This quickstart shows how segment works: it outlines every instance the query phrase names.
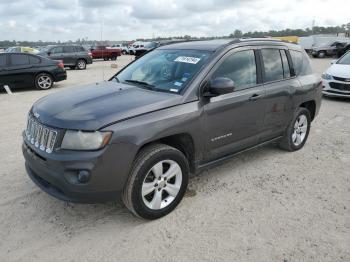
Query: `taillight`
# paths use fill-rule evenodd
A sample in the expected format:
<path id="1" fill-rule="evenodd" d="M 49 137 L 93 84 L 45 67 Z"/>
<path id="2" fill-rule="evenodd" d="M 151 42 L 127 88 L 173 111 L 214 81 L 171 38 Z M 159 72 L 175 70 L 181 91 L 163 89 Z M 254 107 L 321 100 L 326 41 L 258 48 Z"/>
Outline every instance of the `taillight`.
<path id="1" fill-rule="evenodd" d="M 92 53 L 90 52 L 88 54 L 92 59 Z"/>
<path id="2" fill-rule="evenodd" d="M 64 63 L 62 61 L 58 63 L 57 66 L 60 68 L 64 69 Z"/>

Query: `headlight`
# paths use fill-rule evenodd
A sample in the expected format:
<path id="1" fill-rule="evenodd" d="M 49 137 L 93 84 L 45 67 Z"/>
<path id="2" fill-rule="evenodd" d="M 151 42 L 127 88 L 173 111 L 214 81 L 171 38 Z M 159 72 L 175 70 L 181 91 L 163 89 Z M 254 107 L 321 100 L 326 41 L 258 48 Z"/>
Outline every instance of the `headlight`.
<path id="1" fill-rule="evenodd" d="M 77 131 L 67 130 L 64 136 L 61 147 L 62 149 L 79 150 L 95 150 L 103 148 L 109 141 L 111 137 L 112 133 L 113 132 L 102 132 L 98 131 L 94 132 L 89 132 Z"/>
<path id="2" fill-rule="evenodd" d="M 332 75 L 325 73 L 323 73 L 322 76 L 323 79 L 328 80 L 332 80 L 333 79 Z"/>

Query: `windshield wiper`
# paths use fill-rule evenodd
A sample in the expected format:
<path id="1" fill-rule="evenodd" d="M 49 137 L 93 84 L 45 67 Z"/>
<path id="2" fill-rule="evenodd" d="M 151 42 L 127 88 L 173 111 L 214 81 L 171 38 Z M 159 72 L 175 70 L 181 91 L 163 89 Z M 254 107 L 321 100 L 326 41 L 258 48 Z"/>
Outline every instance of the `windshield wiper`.
<path id="1" fill-rule="evenodd" d="M 150 84 L 146 82 L 135 80 L 125 80 L 125 82 L 139 84 L 137 85 L 141 85 L 147 88 L 147 89 L 154 90 L 155 90 L 155 86 Z"/>

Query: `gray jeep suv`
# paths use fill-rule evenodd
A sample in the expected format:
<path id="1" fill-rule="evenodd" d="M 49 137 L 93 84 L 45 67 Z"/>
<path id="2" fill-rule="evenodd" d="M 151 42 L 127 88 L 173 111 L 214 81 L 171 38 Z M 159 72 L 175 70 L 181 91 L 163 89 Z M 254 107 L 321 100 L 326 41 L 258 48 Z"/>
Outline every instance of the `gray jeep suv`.
<path id="1" fill-rule="evenodd" d="M 29 111 L 27 128 L 23 133 L 23 151 L 26 169 L 31 179 L 43 190 L 55 197 L 65 201 L 84 202 L 96 202 L 116 200 L 120 195 L 127 208 L 141 218 L 156 219 L 169 213 L 178 205 L 185 193 L 190 173 L 194 173 L 228 158 L 244 150 L 275 141 L 285 150 L 296 151 L 303 147 L 309 134 L 311 123 L 319 111 L 321 100 L 321 79 L 311 71 L 308 55 L 297 45 L 274 40 L 258 39 L 242 40 L 221 40 L 180 43 L 157 48 L 132 63 L 119 72 L 109 81 L 55 93 L 38 100 Z"/>

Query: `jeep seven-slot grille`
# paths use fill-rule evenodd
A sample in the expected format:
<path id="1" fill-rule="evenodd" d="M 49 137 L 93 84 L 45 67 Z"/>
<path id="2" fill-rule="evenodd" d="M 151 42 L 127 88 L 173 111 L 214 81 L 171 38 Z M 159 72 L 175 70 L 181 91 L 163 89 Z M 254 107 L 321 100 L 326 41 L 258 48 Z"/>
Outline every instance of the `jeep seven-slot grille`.
<path id="1" fill-rule="evenodd" d="M 31 115 L 28 116 L 26 131 L 25 132 L 25 133 L 27 141 L 34 145 L 37 148 L 48 153 L 52 153 L 52 152 L 54 148 L 57 137 L 57 131 L 44 125 L 40 123 Z"/>

